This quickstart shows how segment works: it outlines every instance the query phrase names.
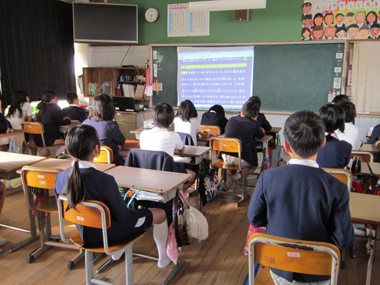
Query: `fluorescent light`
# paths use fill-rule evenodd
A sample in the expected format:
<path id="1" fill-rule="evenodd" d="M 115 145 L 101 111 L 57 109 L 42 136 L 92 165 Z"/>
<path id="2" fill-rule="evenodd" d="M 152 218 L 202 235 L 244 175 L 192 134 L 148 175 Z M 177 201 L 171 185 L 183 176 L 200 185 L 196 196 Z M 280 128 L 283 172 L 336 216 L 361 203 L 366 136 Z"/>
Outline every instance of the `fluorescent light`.
<path id="1" fill-rule="evenodd" d="M 218 0 L 214 1 L 207 1 L 189 2 L 189 12 L 204 11 L 214 11 L 233 10 L 256 9 L 261 9 L 266 8 L 266 0 Z"/>

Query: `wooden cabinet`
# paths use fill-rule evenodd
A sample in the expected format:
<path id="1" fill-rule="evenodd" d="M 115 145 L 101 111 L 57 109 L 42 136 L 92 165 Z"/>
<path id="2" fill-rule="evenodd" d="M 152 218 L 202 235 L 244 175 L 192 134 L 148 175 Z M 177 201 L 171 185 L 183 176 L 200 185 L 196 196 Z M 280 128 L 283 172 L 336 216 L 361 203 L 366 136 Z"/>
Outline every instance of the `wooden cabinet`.
<path id="1" fill-rule="evenodd" d="M 145 83 L 145 68 L 123 67 L 87 67 L 83 69 L 84 97 L 92 97 L 97 94 L 103 93 L 107 94 L 111 96 L 117 96 L 117 89 L 119 85 L 129 84 L 133 86 Z M 137 104 L 141 104 L 145 106 L 145 107 L 149 107 L 150 98 L 139 98 L 135 99 Z M 144 80 L 138 80 L 143 76 Z M 123 80 L 119 81 L 122 76 Z"/>
<path id="2" fill-rule="evenodd" d="M 145 120 L 149 120 L 153 118 L 153 115 L 152 110 L 145 110 L 147 111 L 135 112 L 117 112 L 114 119 L 118 124 L 123 135 L 128 139 L 134 140 L 135 139 L 135 135 L 130 133 L 130 131 L 138 129 L 143 127 L 144 123 Z"/>

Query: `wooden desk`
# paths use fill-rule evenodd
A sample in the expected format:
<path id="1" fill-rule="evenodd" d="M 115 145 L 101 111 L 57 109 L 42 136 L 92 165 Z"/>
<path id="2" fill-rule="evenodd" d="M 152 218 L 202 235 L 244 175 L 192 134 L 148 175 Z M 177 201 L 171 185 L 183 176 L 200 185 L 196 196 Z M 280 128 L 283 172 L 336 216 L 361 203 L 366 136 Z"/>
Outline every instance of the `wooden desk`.
<path id="1" fill-rule="evenodd" d="M 185 149 L 184 152 L 180 153 L 179 152 L 175 152 L 175 157 L 189 157 L 193 158 L 193 163 L 197 165 L 200 164 L 205 154 L 209 152 L 210 151 L 210 147 L 202 146 L 189 146 L 185 145 Z"/>
<path id="2" fill-rule="evenodd" d="M 81 124 L 81 122 L 76 120 L 72 120 L 71 122 L 72 123 L 68 125 L 64 125 L 60 126 L 60 132 L 64 134 L 68 133 L 68 131 L 72 128 Z"/>
<path id="3" fill-rule="evenodd" d="M 10 133 L 0 134 L 0 145 L 8 145 L 10 140 L 12 139 L 17 147 L 19 148 L 19 153 L 22 153 L 23 146 L 25 139 L 24 131 L 22 130 L 12 130 L 14 131 Z"/>
<path id="4" fill-rule="evenodd" d="M 372 195 L 350 192 L 350 202 L 349 202 L 352 221 L 362 223 L 368 223 L 372 225 L 380 225 L 380 196 Z M 370 256 L 368 262 L 367 268 L 366 285 L 370 285 L 372 268 L 375 251 L 376 237 L 372 238 L 370 236 Z"/>
<path id="5" fill-rule="evenodd" d="M 181 173 L 161 171 L 139 168 L 130 167 L 122 166 L 118 166 L 104 172 L 113 176 L 120 187 L 136 189 L 161 195 L 163 198 L 162 202 L 167 202 L 175 197 L 177 188 L 182 187 L 183 184 L 189 179 L 190 175 Z"/>
<path id="6" fill-rule="evenodd" d="M 48 159 L 38 162 L 32 165 L 32 166 L 36 167 L 49 168 L 54 168 L 62 170 L 65 170 L 69 168 L 72 164 L 72 159 L 68 158 L 69 159 L 62 159 L 48 158 Z M 116 166 L 114 165 L 116 164 L 110 164 L 96 163 L 96 168 L 100 171 L 104 172 Z M 16 172 L 21 173 L 21 169 L 20 169 Z"/>
<path id="7" fill-rule="evenodd" d="M 19 169 L 26 165 L 32 165 L 38 162 L 46 159 L 45 157 L 22 154 L 13 153 L 5 152 L 0 152 L 0 178 L 9 180 L 12 179 L 17 178 L 20 176 L 15 171 Z"/>
<path id="8" fill-rule="evenodd" d="M 371 144 L 363 144 L 361 148 L 360 147 L 360 151 L 365 151 L 370 152 L 374 154 L 379 153 L 380 151 L 375 145 Z"/>
<path id="9" fill-rule="evenodd" d="M 136 140 L 140 140 L 140 134 L 145 130 L 149 130 L 152 128 L 138 128 L 140 129 L 131 130 L 130 133 L 133 134 L 134 134 Z"/>
<path id="10" fill-rule="evenodd" d="M 372 172 L 372 176 L 373 175 L 377 177 L 380 177 L 380 163 L 376 162 L 370 162 L 368 163 L 370 168 Z"/>
<path id="11" fill-rule="evenodd" d="M 279 133 L 282 129 L 282 127 L 271 127 L 273 128 L 269 131 L 265 131 L 266 136 L 267 135 L 271 135 L 275 141 L 276 144 L 277 142 L 277 137 Z"/>

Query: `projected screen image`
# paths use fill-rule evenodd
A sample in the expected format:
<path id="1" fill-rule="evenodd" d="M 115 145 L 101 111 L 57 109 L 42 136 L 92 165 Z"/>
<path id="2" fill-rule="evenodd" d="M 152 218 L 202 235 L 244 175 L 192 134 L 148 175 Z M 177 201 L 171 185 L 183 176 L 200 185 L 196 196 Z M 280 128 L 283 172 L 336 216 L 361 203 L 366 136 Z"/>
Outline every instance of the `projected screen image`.
<path id="1" fill-rule="evenodd" d="M 215 104 L 219 104 L 228 110 L 240 110 L 245 102 L 252 96 L 253 92 L 254 46 L 246 47 L 201 48 L 178 47 L 177 51 L 178 55 L 178 80 L 177 84 L 178 94 L 178 105 L 184 100 L 191 100 L 197 109 L 208 109 Z"/>

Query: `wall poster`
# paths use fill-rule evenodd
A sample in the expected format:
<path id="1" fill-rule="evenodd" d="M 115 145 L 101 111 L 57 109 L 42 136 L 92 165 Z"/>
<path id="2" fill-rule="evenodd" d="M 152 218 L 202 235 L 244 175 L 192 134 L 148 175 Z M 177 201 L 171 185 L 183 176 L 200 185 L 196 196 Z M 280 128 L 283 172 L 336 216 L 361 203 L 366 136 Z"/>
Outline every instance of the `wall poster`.
<path id="1" fill-rule="evenodd" d="M 301 34 L 302 40 L 321 40 L 344 39 L 376 39 L 380 38 L 380 0 L 339 0 L 334 1 L 322 0 L 310 0 L 303 3 L 302 10 L 302 29 Z"/>

